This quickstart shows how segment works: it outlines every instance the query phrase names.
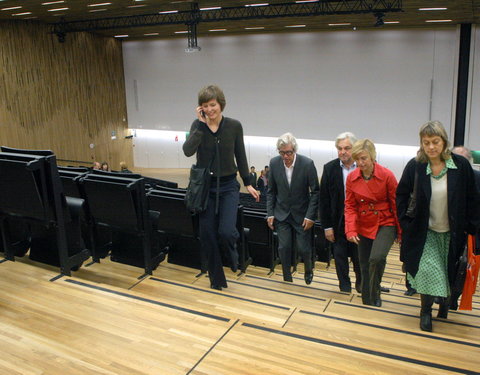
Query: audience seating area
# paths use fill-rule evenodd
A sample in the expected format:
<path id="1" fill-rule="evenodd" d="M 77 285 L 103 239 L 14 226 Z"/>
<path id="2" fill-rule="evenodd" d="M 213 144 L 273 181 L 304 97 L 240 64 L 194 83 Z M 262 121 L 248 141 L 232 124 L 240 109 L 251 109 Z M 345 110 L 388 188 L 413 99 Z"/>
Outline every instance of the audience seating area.
<path id="1" fill-rule="evenodd" d="M 69 275 L 91 257 L 94 264 L 109 256 L 111 261 L 145 269 L 145 274 L 151 274 L 168 255 L 168 263 L 199 269 L 201 273 L 207 273 L 207 257 L 200 245 L 198 229 L 198 217 L 187 211 L 184 205 L 185 190 L 172 182 L 144 177 L 138 174 L 98 171 L 83 167 L 58 167 L 53 152 L 40 150 L 21 150 L 2 147 L 0 155 L 0 227 L 3 239 L 0 248 L 8 261 L 29 254 L 30 259 L 59 267 L 62 274 Z M 237 246 L 239 257 L 238 268 L 243 274 L 250 265 L 268 268 L 272 272 L 280 262 L 278 254 L 276 236 L 266 225 L 266 201 L 255 202 L 249 194 L 241 193 L 237 221 L 237 226 L 240 236 Z M 315 245 L 314 260 L 329 261 L 329 252 L 320 224 L 316 223 L 313 239 Z M 294 266 L 301 260 L 295 254 L 293 261 Z M 226 256 L 223 264 L 231 266 Z"/>

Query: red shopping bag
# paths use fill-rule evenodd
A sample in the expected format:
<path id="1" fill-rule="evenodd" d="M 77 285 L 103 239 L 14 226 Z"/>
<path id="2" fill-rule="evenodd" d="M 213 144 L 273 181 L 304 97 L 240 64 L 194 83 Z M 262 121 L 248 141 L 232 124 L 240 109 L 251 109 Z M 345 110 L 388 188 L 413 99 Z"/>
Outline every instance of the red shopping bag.
<path id="1" fill-rule="evenodd" d="M 468 251 L 468 261 L 465 281 L 460 304 L 459 309 L 462 310 L 472 310 L 472 297 L 475 292 L 480 268 L 480 255 L 475 255 L 475 236 L 469 234 L 468 239 L 468 243 L 467 247 Z"/>

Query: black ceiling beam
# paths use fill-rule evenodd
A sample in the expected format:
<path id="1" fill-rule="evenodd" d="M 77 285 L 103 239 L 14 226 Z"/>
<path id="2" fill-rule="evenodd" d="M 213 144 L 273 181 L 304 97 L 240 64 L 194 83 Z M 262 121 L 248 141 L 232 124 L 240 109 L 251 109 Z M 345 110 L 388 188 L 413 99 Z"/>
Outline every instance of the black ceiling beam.
<path id="1" fill-rule="evenodd" d="M 215 10 L 208 10 L 202 11 L 194 7 L 190 10 L 175 13 L 163 14 L 158 13 L 152 14 L 116 17 L 79 21 L 63 21 L 53 24 L 55 35 L 64 34 L 70 32 L 94 31 L 101 30 L 137 27 L 183 24 L 206 22 L 214 22 L 257 19 L 265 19 L 287 17 L 306 17 L 328 15 L 354 14 L 402 12 L 402 0 L 321 0 L 314 3 L 290 3 L 272 4 L 264 6 L 251 6 L 227 7 Z"/>

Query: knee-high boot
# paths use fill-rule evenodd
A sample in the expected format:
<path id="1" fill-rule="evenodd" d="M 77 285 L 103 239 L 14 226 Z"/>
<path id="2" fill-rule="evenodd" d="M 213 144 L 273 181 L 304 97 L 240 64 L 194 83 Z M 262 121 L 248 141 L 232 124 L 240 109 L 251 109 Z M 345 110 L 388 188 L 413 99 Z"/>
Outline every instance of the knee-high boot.
<path id="1" fill-rule="evenodd" d="M 450 306 L 450 296 L 446 298 L 441 298 L 440 301 L 437 317 L 446 319 L 448 317 L 448 313 Z"/>
<path id="2" fill-rule="evenodd" d="M 432 306 L 434 301 L 434 297 L 430 295 L 421 294 L 421 305 L 420 322 L 420 326 L 421 330 L 431 332 L 432 330 Z"/>

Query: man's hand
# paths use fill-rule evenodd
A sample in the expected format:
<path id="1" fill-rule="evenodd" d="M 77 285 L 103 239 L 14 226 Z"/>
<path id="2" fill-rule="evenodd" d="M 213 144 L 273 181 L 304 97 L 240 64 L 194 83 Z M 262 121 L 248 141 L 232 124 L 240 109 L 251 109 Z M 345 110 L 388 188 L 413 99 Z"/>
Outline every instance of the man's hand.
<path id="1" fill-rule="evenodd" d="M 304 229 L 304 231 L 308 231 L 314 224 L 314 221 L 310 220 L 305 218 L 302 224 L 302 226 Z"/>
<path id="2" fill-rule="evenodd" d="M 330 242 L 335 242 L 334 230 L 332 229 L 326 229 L 325 232 L 325 238 Z"/>
<path id="3" fill-rule="evenodd" d="M 268 227 L 272 230 L 274 230 L 274 217 L 272 216 L 273 217 L 268 217 L 267 219 L 267 223 Z"/>

